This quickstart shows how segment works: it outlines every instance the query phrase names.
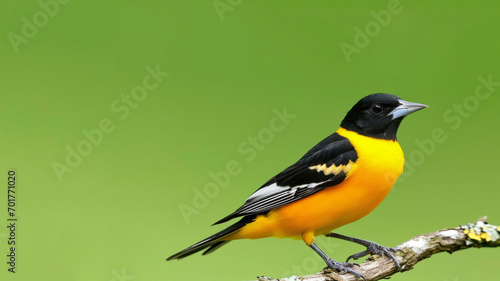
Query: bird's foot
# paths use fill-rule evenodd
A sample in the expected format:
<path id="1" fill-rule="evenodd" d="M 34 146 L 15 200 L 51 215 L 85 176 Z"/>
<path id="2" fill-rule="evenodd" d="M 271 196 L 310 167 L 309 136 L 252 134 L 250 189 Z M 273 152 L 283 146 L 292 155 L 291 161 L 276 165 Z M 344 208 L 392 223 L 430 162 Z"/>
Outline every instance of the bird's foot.
<path id="1" fill-rule="evenodd" d="M 339 262 L 336 261 L 330 258 L 326 258 L 325 261 L 327 265 L 324 269 L 330 268 L 335 270 L 339 272 L 340 273 L 348 273 L 352 274 L 358 278 L 360 278 L 366 281 L 366 278 L 362 275 L 351 269 L 351 267 L 356 266 L 354 265 L 359 266 L 359 264 L 346 262 L 345 263 Z"/>
<path id="2" fill-rule="evenodd" d="M 392 259 L 392 260 L 399 271 L 403 270 L 402 269 L 399 263 L 396 259 L 392 253 L 395 253 L 399 250 L 396 248 L 384 247 L 374 242 L 368 241 L 367 240 L 368 244 L 364 246 L 368 247 L 367 248 L 366 250 L 352 255 L 347 258 L 347 263 L 351 258 L 355 260 L 356 260 L 362 257 L 366 256 L 370 254 L 376 254 L 382 256 L 384 255 Z"/>

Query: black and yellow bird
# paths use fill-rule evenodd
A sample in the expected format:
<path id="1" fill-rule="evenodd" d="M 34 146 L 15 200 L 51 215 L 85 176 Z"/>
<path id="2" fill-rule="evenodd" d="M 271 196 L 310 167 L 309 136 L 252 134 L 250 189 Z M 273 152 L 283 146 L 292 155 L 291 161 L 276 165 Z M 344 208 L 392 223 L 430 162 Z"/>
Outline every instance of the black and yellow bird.
<path id="1" fill-rule="evenodd" d="M 347 261 L 374 253 L 390 257 L 399 269 L 399 264 L 391 253 L 394 249 L 381 246 L 373 242 L 346 236 L 330 232 L 335 229 L 364 217 L 376 208 L 386 196 L 403 170 L 404 158 L 402 150 L 396 139 L 397 130 L 404 116 L 428 106 L 421 104 L 405 101 L 396 96 L 387 94 L 372 94 L 361 99 L 347 114 L 337 131 L 320 142 L 295 163 L 273 177 L 252 194 L 241 207 L 214 224 L 226 222 L 234 218 L 242 217 L 239 221 L 219 232 L 171 256 L 167 260 L 180 259 L 205 249 L 203 255 L 211 253 L 232 240 L 271 237 L 301 239 L 324 259 L 328 267 L 353 274 L 364 279 L 364 277 L 350 268 L 353 264 L 334 261 L 320 250 L 314 242 L 315 236 L 324 235 L 354 242 L 367 247 L 365 251 L 350 256 Z"/>

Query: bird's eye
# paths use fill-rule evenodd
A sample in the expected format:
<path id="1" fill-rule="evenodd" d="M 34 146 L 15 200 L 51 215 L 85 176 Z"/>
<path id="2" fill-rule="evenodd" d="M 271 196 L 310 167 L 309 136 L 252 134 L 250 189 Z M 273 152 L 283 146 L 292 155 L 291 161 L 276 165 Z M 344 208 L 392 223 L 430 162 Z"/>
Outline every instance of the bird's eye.
<path id="1" fill-rule="evenodd" d="M 372 104 L 371 110 L 373 113 L 378 114 L 382 113 L 383 112 L 383 108 L 382 106 L 378 104 L 374 104 L 373 106 Z"/>

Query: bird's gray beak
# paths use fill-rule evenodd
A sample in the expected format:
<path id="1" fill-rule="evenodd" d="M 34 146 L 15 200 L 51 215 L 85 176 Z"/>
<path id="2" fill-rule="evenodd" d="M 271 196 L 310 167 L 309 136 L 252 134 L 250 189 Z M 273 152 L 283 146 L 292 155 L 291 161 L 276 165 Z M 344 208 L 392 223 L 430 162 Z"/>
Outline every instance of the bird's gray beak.
<path id="1" fill-rule="evenodd" d="M 392 120 L 396 119 L 400 117 L 406 116 L 421 109 L 428 107 L 427 105 L 416 103 L 410 102 L 403 100 L 399 100 L 400 105 L 388 114 L 391 115 L 392 113 Z"/>

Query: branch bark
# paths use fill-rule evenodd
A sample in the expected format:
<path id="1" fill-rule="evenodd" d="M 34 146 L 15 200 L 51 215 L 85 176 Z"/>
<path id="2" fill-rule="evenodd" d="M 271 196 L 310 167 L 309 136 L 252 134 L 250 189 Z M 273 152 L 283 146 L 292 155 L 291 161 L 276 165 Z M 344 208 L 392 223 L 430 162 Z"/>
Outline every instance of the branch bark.
<path id="1" fill-rule="evenodd" d="M 482 217 L 476 222 L 453 228 L 442 229 L 431 233 L 419 235 L 397 246 L 398 252 L 394 255 L 402 267 L 402 271 L 409 271 L 420 261 L 430 257 L 435 254 L 442 252 L 446 252 L 451 253 L 455 251 L 471 248 L 492 247 L 500 247 L 500 227 L 486 223 L 486 217 Z M 385 256 L 372 255 L 358 267 L 356 266 L 352 269 L 363 275 L 368 281 L 379 280 L 390 276 L 398 272 L 392 260 Z M 307 276 L 293 276 L 288 278 L 276 279 L 265 277 L 259 277 L 257 281 L 331 281 L 335 280 L 350 281 L 357 281 L 362 280 L 351 274 L 345 274 L 339 273 L 330 269 L 326 269 L 318 273 Z"/>

